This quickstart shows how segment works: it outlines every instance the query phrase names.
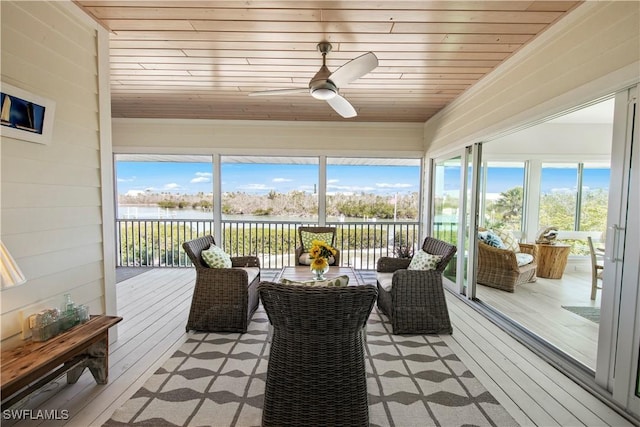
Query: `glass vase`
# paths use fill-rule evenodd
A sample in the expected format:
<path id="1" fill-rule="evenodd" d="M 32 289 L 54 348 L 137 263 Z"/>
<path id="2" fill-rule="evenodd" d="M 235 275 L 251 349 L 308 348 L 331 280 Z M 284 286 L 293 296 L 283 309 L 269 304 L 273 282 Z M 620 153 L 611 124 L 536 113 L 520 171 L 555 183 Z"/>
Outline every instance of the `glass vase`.
<path id="1" fill-rule="evenodd" d="M 329 270 L 329 265 L 328 265 L 321 269 L 314 269 L 312 268 L 311 270 L 313 274 L 314 275 L 313 280 L 324 280 L 326 279 L 325 275 Z"/>

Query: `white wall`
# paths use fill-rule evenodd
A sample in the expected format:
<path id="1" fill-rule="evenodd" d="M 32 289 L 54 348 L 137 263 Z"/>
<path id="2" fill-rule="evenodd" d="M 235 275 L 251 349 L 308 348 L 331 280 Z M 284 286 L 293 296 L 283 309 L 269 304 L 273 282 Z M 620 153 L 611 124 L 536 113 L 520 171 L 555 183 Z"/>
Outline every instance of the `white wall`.
<path id="1" fill-rule="evenodd" d="M 488 142 L 483 145 L 483 159 L 488 160 L 514 160 L 542 159 L 547 161 L 564 160 L 576 162 L 601 161 L 606 161 L 610 160 L 613 128 L 611 124 L 563 123 L 543 123 L 505 136 Z"/>
<path id="2" fill-rule="evenodd" d="M 449 149 L 478 142 L 608 94 L 637 82 L 640 78 L 640 1 L 614 1 L 610 2 L 586 2 L 500 66 L 494 72 L 449 105 L 425 124 L 425 148 L 432 154 L 442 154 Z"/>
<path id="3" fill-rule="evenodd" d="M 44 307 L 60 307 L 65 293 L 71 293 L 75 302 L 89 305 L 91 314 L 104 314 L 104 267 L 102 238 L 101 184 L 98 88 L 97 37 L 95 28 L 75 14 L 68 2 L 17 2 L 1 1 L 2 60 L 1 77 L 4 82 L 55 101 L 56 107 L 52 142 L 48 145 L 36 144 L 3 136 L 1 144 L 1 238 L 12 253 L 27 279 L 27 284 L 1 291 L 1 338 L 3 347 L 18 345 L 20 329 L 19 312 L 30 314 Z"/>
<path id="4" fill-rule="evenodd" d="M 258 121 L 125 119 L 113 119 L 113 149 L 115 153 L 213 154 L 296 155 L 314 154 L 368 156 L 419 157 L 423 155 L 423 125 L 415 123 L 381 123 L 304 122 Z"/>

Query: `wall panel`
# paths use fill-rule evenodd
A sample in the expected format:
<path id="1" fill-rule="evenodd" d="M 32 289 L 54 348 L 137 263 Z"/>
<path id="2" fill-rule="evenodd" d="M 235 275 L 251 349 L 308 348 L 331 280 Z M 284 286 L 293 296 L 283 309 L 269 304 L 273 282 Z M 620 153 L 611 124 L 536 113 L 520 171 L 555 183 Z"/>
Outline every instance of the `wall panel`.
<path id="1" fill-rule="evenodd" d="M 28 279 L 24 285 L 2 291 L 1 336 L 3 346 L 19 344 L 20 312 L 32 313 L 42 308 L 60 306 L 65 293 L 70 292 L 77 303 L 91 303 L 93 315 L 104 312 L 104 277 L 103 264 L 99 125 L 96 26 L 79 18 L 71 11 L 70 2 L 19 2 L 1 1 L 2 81 L 56 102 L 53 138 L 48 146 L 2 136 L 1 169 L 1 237 Z"/>
<path id="2" fill-rule="evenodd" d="M 360 156 L 394 152 L 394 156 L 419 156 L 423 153 L 422 142 L 423 124 L 405 123 L 394 124 L 321 122 L 242 121 L 188 120 L 117 119 L 113 119 L 113 146 L 114 152 L 201 154 L 220 152 L 234 154 L 316 154 L 353 153 Z"/>

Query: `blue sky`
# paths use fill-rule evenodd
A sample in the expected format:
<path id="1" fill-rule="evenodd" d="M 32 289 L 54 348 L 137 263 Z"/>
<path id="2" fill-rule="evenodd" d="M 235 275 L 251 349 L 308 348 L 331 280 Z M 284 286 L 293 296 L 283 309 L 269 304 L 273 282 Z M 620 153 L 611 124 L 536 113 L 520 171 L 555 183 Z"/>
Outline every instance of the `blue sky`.
<path id="1" fill-rule="evenodd" d="M 523 186 L 524 172 L 522 168 L 496 167 L 491 167 L 487 173 L 487 193 L 500 193 L 516 186 Z M 554 191 L 571 190 L 575 190 L 577 182 L 577 163 L 575 168 L 543 168 L 541 187 L 543 193 L 549 193 Z M 608 190 L 609 184 L 610 170 L 602 168 L 585 168 L 583 174 L 583 186 L 592 189 L 603 189 Z M 445 182 L 450 184 L 445 184 L 445 191 L 459 189 L 459 167 L 453 166 L 445 167 Z"/>
<path id="2" fill-rule="evenodd" d="M 118 194 L 142 191 L 180 193 L 211 193 L 212 187 L 213 172 L 211 163 L 137 162 L 118 161 L 116 167 Z M 313 193 L 318 182 L 318 165 L 257 164 L 223 163 L 222 168 L 222 192 L 233 192 L 237 191 L 255 194 L 265 194 L 272 190 L 283 193 L 296 190 Z M 407 193 L 419 191 L 419 166 L 347 166 L 329 164 L 327 168 L 327 193 L 337 192 L 350 194 L 362 192 L 380 194 Z"/>
<path id="3" fill-rule="evenodd" d="M 212 192 L 213 169 L 211 163 L 145 162 L 128 162 L 118 161 L 117 168 L 118 193 L 145 191 L 195 194 L 199 192 L 208 193 Z M 272 190 L 283 193 L 296 190 L 313 193 L 318 179 L 318 165 L 263 164 L 223 163 L 222 168 L 222 188 L 224 192 L 244 192 L 254 194 L 265 194 Z M 419 168 L 402 166 L 350 166 L 328 164 L 327 169 L 327 192 L 351 194 L 363 192 L 378 194 L 409 193 L 419 191 Z M 488 170 L 487 193 L 498 193 L 523 184 L 523 168 L 501 168 L 493 167 Z M 542 183 L 542 193 L 572 189 L 576 187 L 576 168 L 543 168 Z M 583 186 L 592 189 L 600 188 L 609 189 L 609 169 L 586 168 L 583 175 Z M 458 187 L 459 168 L 454 166 L 445 168 L 445 190 L 451 190 Z"/>

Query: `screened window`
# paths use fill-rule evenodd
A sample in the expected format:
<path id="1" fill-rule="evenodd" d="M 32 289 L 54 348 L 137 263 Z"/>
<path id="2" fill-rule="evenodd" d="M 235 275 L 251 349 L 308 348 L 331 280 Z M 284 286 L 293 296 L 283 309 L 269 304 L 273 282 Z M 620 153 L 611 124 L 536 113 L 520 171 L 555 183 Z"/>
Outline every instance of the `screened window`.
<path id="1" fill-rule="evenodd" d="M 489 161 L 483 170 L 485 174 L 481 201 L 483 214 L 482 219 L 484 228 L 500 228 L 517 231 L 522 229 L 524 203 L 525 173 L 525 162 L 507 162 Z"/>
<path id="2" fill-rule="evenodd" d="M 317 157 L 274 157 L 252 156 L 223 156 L 221 159 L 222 219 L 252 220 L 301 220 L 305 222 L 316 222 L 318 218 L 318 197 L 317 190 L 319 162 Z"/>
<path id="3" fill-rule="evenodd" d="M 213 168 L 211 156 L 163 155 L 115 155 L 115 166 L 117 201 L 117 219 L 211 219 L 213 203 Z"/>
<path id="4" fill-rule="evenodd" d="M 420 159 L 383 159 L 361 158 L 327 158 L 326 205 L 327 221 L 417 221 L 419 217 L 420 183 Z"/>

